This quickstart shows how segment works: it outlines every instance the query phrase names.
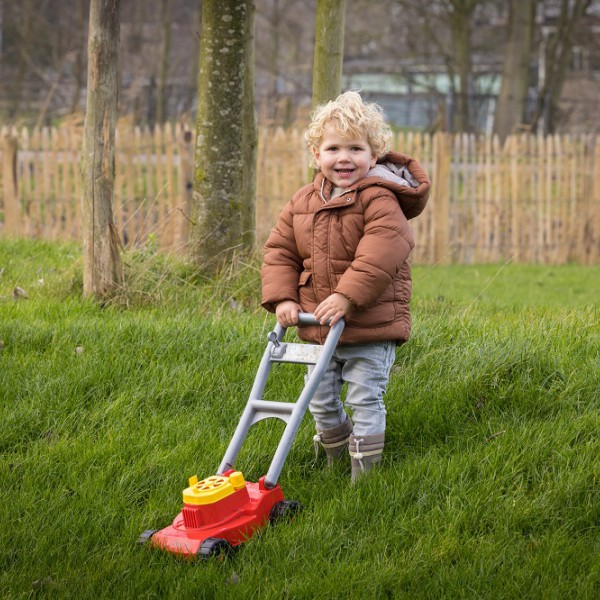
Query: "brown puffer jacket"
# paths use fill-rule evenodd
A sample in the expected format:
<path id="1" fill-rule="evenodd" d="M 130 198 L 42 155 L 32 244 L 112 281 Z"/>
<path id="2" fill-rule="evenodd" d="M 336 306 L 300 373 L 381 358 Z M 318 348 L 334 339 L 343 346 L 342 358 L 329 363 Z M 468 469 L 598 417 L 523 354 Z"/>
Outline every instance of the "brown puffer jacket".
<path id="1" fill-rule="evenodd" d="M 332 184 L 319 173 L 313 182 L 299 190 L 284 208 L 264 247 L 262 271 L 262 306 L 273 313 L 277 304 L 285 300 L 297 301 L 305 312 L 313 312 L 320 302 L 336 291 L 350 299 L 355 307 L 346 317 L 346 325 L 340 343 L 347 344 L 395 340 L 398 344 L 406 341 L 410 334 L 411 271 L 407 259 L 414 245 L 413 235 L 407 220 L 418 216 L 425 207 L 430 187 L 429 178 L 417 162 L 404 154 L 390 153 L 379 162 L 390 162 L 409 171 L 416 187 L 398 184 L 377 176 L 367 176 L 331 200 Z M 306 341 L 322 344 L 329 327 L 299 327 L 299 336 Z"/>

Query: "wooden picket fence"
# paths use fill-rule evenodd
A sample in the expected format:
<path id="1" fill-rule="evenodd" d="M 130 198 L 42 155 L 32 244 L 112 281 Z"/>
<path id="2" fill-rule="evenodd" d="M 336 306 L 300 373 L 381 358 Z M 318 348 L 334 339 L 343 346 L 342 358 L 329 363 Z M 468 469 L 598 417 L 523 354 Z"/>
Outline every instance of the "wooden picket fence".
<path id="1" fill-rule="evenodd" d="M 180 248 L 188 235 L 193 176 L 193 136 L 188 127 L 167 125 L 152 130 L 130 127 L 117 129 L 116 138 L 115 190 L 113 209 L 114 218 L 124 247 L 146 243 L 148 236 L 155 236 L 164 248 Z M 81 127 L 31 129 L 3 129 L 2 190 L 5 234 L 48 239 L 81 239 L 81 189 L 79 157 L 83 132 Z"/>
<path id="2" fill-rule="evenodd" d="M 536 136 L 525 134 L 509 137 L 503 145 L 493 136 L 410 133 L 399 133 L 393 146 L 418 159 L 433 179 L 431 197 L 425 212 L 412 222 L 417 244 L 412 260 L 423 263 L 476 263 L 513 261 L 521 262 L 594 264 L 600 262 L 600 138 L 593 136 Z M 117 131 L 114 216 L 124 247 L 145 244 L 149 238 L 166 250 L 181 251 L 187 246 L 192 199 L 194 134 L 188 126 L 168 124 L 151 130 L 122 125 Z M 71 126 L 28 130 L 3 127 L 0 148 L 2 167 L 0 174 L 0 235 L 60 239 L 77 239 L 81 236 L 79 158 L 82 139 L 82 127 Z M 261 128 L 259 136 L 257 190 L 257 240 L 264 241 L 285 201 L 311 177 L 301 129 Z"/>

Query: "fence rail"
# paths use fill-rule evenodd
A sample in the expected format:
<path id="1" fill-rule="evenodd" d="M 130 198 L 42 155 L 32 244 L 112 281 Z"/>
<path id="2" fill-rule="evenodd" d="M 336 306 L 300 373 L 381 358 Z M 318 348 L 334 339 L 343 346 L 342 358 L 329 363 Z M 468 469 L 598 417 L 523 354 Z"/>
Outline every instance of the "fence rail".
<path id="1" fill-rule="evenodd" d="M 585 264 L 600 263 L 600 138 L 593 136 L 557 136 L 541 137 L 524 134 L 510 137 L 502 145 L 496 137 L 439 133 L 433 135 L 407 132 L 398 135 L 393 146 L 418 159 L 433 178 L 430 203 L 422 215 L 412 222 L 417 242 L 413 261 L 424 263 L 460 262 L 466 263 L 506 261 L 552 263 L 578 262 Z M 125 247 L 145 243 L 151 233 L 165 250 L 181 250 L 187 244 L 192 198 L 194 136 L 188 127 L 167 125 L 151 129 L 121 127 L 117 130 L 114 217 Z M 0 235 L 78 240 L 81 233 L 79 159 L 82 137 L 81 127 L 31 129 L 2 128 L 0 187 Z M 284 203 L 310 176 L 300 129 L 262 128 L 259 134 L 257 191 L 257 238 L 264 240 Z"/>

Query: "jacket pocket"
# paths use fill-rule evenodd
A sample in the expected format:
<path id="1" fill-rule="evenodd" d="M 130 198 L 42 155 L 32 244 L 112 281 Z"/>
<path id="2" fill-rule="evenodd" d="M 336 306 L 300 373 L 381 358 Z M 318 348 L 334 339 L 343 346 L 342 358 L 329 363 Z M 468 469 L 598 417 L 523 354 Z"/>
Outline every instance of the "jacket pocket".
<path id="1" fill-rule="evenodd" d="M 299 278 L 298 288 L 299 302 L 304 312 L 313 312 L 317 304 L 313 288 L 313 286 L 308 284 L 311 282 L 311 277 L 312 273 L 309 271 L 303 271 Z"/>
<path id="2" fill-rule="evenodd" d="M 312 274 L 310 271 L 303 271 L 300 275 L 298 285 L 298 287 L 301 287 L 307 285 L 309 281 Z"/>

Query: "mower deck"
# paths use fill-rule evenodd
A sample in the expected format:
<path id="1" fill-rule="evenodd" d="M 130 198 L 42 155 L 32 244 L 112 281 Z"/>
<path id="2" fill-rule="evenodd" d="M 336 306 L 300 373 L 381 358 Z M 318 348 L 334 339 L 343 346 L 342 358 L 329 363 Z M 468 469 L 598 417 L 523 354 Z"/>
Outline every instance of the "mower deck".
<path id="1" fill-rule="evenodd" d="M 190 479 L 190 487 L 183 491 L 184 506 L 171 525 L 159 531 L 145 533 L 151 545 L 173 553 L 188 556 L 208 556 L 222 552 L 228 547 L 236 547 L 251 537 L 254 531 L 277 517 L 284 504 L 284 497 L 279 484 L 269 490 L 264 483 L 264 476 L 258 483 L 246 482 L 239 471 L 227 471 L 221 476 L 214 476 L 198 482 L 197 478 Z"/>

